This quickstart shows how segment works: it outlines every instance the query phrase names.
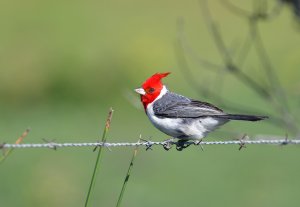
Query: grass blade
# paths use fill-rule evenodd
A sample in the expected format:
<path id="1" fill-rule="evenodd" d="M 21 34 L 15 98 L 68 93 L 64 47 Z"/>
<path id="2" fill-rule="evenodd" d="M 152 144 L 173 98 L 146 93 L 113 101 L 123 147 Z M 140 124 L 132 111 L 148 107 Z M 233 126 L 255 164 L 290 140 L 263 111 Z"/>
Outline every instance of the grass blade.
<path id="1" fill-rule="evenodd" d="M 3 154 L 0 158 L 0 164 L 3 163 L 6 158 L 12 153 L 14 149 L 8 149 L 6 152 L 5 150 Z M 30 129 L 26 129 L 20 137 L 16 140 L 15 144 L 20 144 L 23 140 L 28 134 L 30 131 Z"/>
<path id="2" fill-rule="evenodd" d="M 125 178 L 123 184 L 118 200 L 118 201 L 116 205 L 116 207 L 119 207 L 121 204 L 124 193 L 126 189 L 127 184 L 129 180 L 130 175 L 133 165 L 134 161 L 138 151 L 138 146 L 136 146 L 133 153 L 129 167 Z"/>
<path id="3" fill-rule="evenodd" d="M 93 172 L 90 184 L 87 195 L 85 203 L 85 207 L 88 207 L 90 202 L 90 198 L 94 185 L 97 172 L 98 171 L 100 167 L 99 168 L 99 163 L 101 158 L 102 148 L 104 147 L 99 147 L 97 156 Z M 112 118 L 113 113 L 113 109 L 111 108 L 110 108 L 107 119 L 105 125 L 104 132 L 103 130 L 102 140 L 101 140 L 103 143 L 106 142 L 107 134 L 109 130 Z M 97 149 L 96 147 L 95 150 Z"/>

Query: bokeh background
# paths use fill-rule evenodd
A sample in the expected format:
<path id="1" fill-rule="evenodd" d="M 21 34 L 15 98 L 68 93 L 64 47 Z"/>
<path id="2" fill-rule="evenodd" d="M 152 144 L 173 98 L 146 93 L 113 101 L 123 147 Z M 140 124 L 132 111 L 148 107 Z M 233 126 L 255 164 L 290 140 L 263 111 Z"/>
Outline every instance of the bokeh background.
<path id="1" fill-rule="evenodd" d="M 184 77 L 176 55 L 176 43 L 178 39 L 177 19 L 184 18 L 186 36 L 190 44 L 204 58 L 217 63 L 222 62 L 210 33 L 204 21 L 198 0 L 172 1 L 103 0 L 73 1 L 1 0 L 0 8 L 0 142 L 13 143 L 28 126 L 32 132 L 25 138 L 24 143 L 36 143 L 43 142 L 42 138 L 59 142 L 93 142 L 100 138 L 108 110 L 112 106 L 115 111 L 108 140 L 112 142 L 136 141 L 141 133 L 144 139 L 163 140 L 169 138 L 151 125 L 132 91 L 153 73 L 171 71 L 171 75 L 164 81 L 171 90 L 200 100 L 211 101 L 209 97 L 201 97 L 195 88 L 191 87 Z M 167 152 L 160 147 L 147 151 L 141 149 L 137 158 L 124 196 L 123 206 L 273 206 L 299 206 L 300 199 L 299 160 L 299 146 L 250 146 L 238 152 L 238 146 L 206 146 L 203 152 L 195 146 L 178 153 L 175 149 Z M 16 149 L 0 167 L 0 206 L 83 206 L 96 156 L 90 148 L 68 148 L 55 151 L 48 149 Z M 290 109 L 295 116 L 299 115 L 300 73 L 298 68 L 300 64 L 300 33 L 291 6 L 285 5 L 276 19 L 259 24 L 264 43 L 289 100 Z M 94 206 L 115 206 L 132 153 L 132 148 L 115 148 L 111 151 L 105 150 L 92 199 Z M 248 32 L 247 21 L 234 15 L 218 1 L 209 1 L 209 6 L 227 44 L 238 48 Z M 223 79 L 222 91 L 215 91 L 233 102 L 265 112 L 271 116 L 276 114 L 267 103 L 239 80 L 225 73 Z M 210 135 L 206 140 L 220 140 L 237 138 L 245 133 L 251 136 L 265 134 L 283 136 L 290 132 L 283 126 L 274 126 L 268 121 L 253 123 L 231 122 L 217 132 Z M 212 82 L 214 75 L 194 61 L 189 61 L 190 68 L 201 83 L 213 89 L 218 83 Z M 264 73 L 255 54 L 251 52 L 245 64 L 245 72 L 263 84 Z M 251 1 L 232 1 L 238 6 L 250 11 L 253 5 Z M 267 1 L 270 6 L 276 1 Z"/>

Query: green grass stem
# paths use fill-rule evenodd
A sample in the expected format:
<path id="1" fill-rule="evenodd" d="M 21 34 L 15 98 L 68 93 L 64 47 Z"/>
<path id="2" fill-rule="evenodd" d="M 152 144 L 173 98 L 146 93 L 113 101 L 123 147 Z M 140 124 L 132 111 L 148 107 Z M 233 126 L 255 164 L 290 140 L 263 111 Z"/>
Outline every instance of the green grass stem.
<path id="1" fill-rule="evenodd" d="M 91 194 L 93 190 L 95 182 L 96 176 L 97 173 L 100 167 L 100 165 L 99 163 L 101 159 L 101 156 L 103 147 L 99 147 L 97 156 L 93 172 L 91 180 L 88 191 L 85 203 L 85 207 L 88 207 L 90 203 L 90 200 Z M 102 140 L 101 140 L 103 143 L 106 142 L 107 134 L 109 130 L 112 118 L 113 113 L 113 109 L 111 108 L 110 108 L 107 119 L 105 125 L 104 131 L 102 136 Z M 96 151 L 96 148 L 95 149 Z"/>
<path id="2" fill-rule="evenodd" d="M 120 207 L 124 193 L 126 189 L 127 184 L 129 180 L 130 175 L 134 162 L 136 156 L 138 151 L 138 146 L 136 146 L 133 153 L 130 164 L 128 168 L 128 170 L 125 178 L 123 184 L 118 200 L 117 205 L 116 203 L 116 207 Z"/>

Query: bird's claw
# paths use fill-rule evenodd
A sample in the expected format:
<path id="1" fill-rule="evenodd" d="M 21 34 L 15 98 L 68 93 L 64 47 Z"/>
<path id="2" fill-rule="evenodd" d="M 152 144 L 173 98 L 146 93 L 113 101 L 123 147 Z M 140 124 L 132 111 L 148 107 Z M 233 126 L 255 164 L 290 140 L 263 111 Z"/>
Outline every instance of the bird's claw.
<path id="1" fill-rule="evenodd" d="M 186 140 L 179 140 L 176 144 L 176 149 L 177 151 L 181 151 L 186 148 L 190 146 L 192 143 L 191 143 Z"/>

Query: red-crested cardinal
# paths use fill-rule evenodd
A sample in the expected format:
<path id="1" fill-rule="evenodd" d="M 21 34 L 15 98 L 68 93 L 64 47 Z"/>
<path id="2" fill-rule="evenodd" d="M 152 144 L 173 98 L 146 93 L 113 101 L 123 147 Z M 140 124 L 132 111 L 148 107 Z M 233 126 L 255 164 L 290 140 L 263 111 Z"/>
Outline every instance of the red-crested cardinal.
<path id="1" fill-rule="evenodd" d="M 229 114 L 224 112 L 219 108 L 209 103 L 188 98 L 171 92 L 162 84 L 161 79 L 169 75 L 171 73 L 168 72 L 164 73 L 156 73 L 145 81 L 140 88 L 134 89 L 141 97 L 141 101 L 144 107 L 146 113 L 153 125 L 161 131 L 170 136 L 182 140 L 200 140 L 212 131 L 231 120 L 258 121 L 267 118 L 267 116 L 246 115 L 234 114 Z"/>

